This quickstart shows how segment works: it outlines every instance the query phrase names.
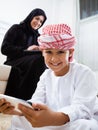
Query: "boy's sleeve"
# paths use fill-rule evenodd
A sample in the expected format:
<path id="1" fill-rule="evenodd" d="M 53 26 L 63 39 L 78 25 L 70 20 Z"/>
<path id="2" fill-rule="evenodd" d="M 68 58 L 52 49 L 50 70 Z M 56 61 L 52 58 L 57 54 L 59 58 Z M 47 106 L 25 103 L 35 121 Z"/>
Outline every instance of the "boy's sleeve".
<path id="1" fill-rule="evenodd" d="M 86 75 L 80 75 L 80 78 L 79 76 L 75 84 L 75 93 L 73 97 L 72 101 L 70 105 L 62 108 L 57 111 L 62 112 L 64 113 L 69 115 L 70 121 L 73 121 L 77 119 L 87 119 L 91 118 L 93 114 L 93 110 L 96 99 L 97 92 L 96 81 L 94 73 L 93 73 L 90 71 L 89 71 L 84 74 Z"/>

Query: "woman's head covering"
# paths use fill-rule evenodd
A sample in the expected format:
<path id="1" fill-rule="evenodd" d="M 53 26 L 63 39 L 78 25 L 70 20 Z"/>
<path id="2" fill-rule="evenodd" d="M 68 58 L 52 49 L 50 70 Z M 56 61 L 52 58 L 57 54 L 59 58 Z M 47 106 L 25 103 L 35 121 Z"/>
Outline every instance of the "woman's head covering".
<path id="1" fill-rule="evenodd" d="M 21 22 L 21 24 L 25 24 L 30 26 L 30 24 L 33 18 L 36 16 L 42 15 L 44 18 L 44 20 L 41 26 L 40 27 L 42 26 L 47 19 L 47 17 L 45 13 L 42 9 L 38 8 L 37 8 L 33 10 L 32 10 L 30 14 Z"/>
<path id="2" fill-rule="evenodd" d="M 68 50 L 74 48 L 75 42 L 76 44 L 75 38 L 76 37 L 72 36 L 71 29 L 67 24 L 51 24 L 53 25 L 48 25 L 44 27 L 42 31 L 42 36 L 41 34 L 38 38 L 38 42 L 42 50 L 43 49 L 50 49 L 48 48 L 55 49 Z"/>

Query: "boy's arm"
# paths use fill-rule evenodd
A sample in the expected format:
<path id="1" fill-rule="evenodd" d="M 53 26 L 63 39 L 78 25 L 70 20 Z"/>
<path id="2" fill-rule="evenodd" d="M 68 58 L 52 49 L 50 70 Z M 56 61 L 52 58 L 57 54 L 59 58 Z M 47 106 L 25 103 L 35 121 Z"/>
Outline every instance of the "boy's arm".
<path id="1" fill-rule="evenodd" d="M 30 122 L 33 127 L 37 127 L 50 126 L 58 126 L 63 125 L 68 122 L 69 122 L 69 118 L 68 115 L 65 114 L 61 112 L 56 112 L 48 108 L 46 105 L 42 104 L 32 104 L 32 106 L 34 109 L 28 107 L 21 104 L 20 103 L 18 108 L 19 108 L 22 112 L 26 119 Z"/>

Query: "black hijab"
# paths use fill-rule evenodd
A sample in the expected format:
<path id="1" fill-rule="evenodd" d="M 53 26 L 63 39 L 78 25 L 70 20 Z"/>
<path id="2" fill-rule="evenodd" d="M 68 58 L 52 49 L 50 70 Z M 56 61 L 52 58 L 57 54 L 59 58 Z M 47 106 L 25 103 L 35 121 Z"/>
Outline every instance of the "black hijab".
<path id="1" fill-rule="evenodd" d="M 32 10 L 28 16 L 21 22 L 19 23 L 21 24 L 25 24 L 26 25 L 30 28 L 31 28 L 30 24 L 33 18 L 36 16 L 42 15 L 44 17 L 44 21 L 43 21 L 41 26 L 40 27 L 42 26 L 47 19 L 47 17 L 45 13 L 42 9 L 38 8 L 37 8 L 33 10 Z"/>
<path id="2" fill-rule="evenodd" d="M 30 22 L 31 24 L 32 19 L 36 16 L 42 15 L 44 17 L 44 21 L 43 21 L 41 26 L 40 27 L 43 25 L 47 18 L 45 12 L 41 9 L 37 8 L 33 10 L 32 10 L 28 16 L 21 22 L 20 23 L 21 27 L 24 29 L 28 36 L 28 46 L 32 45 L 32 41 L 36 44 L 34 45 L 38 45 L 37 38 L 40 34 L 39 34 L 38 30 L 39 28 L 36 30 L 35 30 L 32 28 Z"/>

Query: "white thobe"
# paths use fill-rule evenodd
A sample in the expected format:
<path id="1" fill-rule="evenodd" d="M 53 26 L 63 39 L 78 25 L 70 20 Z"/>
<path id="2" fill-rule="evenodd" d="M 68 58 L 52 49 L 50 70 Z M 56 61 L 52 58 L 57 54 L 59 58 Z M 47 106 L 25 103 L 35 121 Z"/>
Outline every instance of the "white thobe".
<path id="1" fill-rule="evenodd" d="M 74 130 L 98 130 L 98 124 L 96 120 L 94 119 L 93 118 L 93 110 L 95 103 L 96 96 L 97 94 L 97 90 L 95 76 L 91 69 L 86 66 L 76 63 L 70 63 L 70 68 L 68 73 L 63 76 L 55 76 L 53 72 L 49 69 L 48 69 L 44 72 L 40 78 L 40 80 L 38 83 L 37 88 L 35 92 L 30 101 L 32 102 L 39 103 L 43 103 L 47 105 L 50 108 L 55 111 L 62 112 L 69 115 L 70 120 L 71 121 L 61 126 L 53 126 L 37 128 L 33 128 L 31 125 L 24 117 L 14 116 L 12 121 L 12 125 L 10 129 L 8 130 Z"/>

